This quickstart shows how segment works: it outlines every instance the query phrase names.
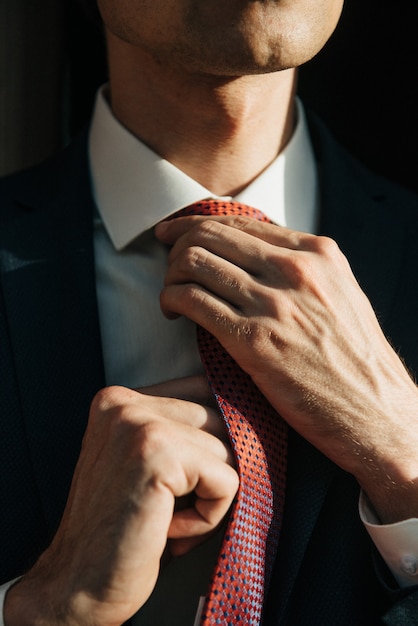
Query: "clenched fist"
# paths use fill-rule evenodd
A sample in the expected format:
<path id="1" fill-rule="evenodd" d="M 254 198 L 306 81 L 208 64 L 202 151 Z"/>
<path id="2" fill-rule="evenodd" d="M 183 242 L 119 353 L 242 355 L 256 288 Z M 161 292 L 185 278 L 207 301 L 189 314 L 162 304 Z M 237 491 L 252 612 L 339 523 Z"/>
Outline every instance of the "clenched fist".
<path id="1" fill-rule="evenodd" d="M 216 529 L 228 511 L 238 487 L 238 476 L 233 467 L 233 456 L 228 444 L 222 420 L 212 403 L 205 379 L 197 377 L 172 382 L 141 391 L 112 387 L 101 390 L 92 403 L 89 420 L 64 515 L 54 540 L 29 573 L 9 591 L 5 606 L 6 625 L 21 624 L 118 626 L 138 611 L 153 591 L 159 572 L 161 558 L 169 541 L 172 554 L 181 554 L 203 540 Z M 193 493 L 192 498 L 175 507 L 176 499 Z"/>

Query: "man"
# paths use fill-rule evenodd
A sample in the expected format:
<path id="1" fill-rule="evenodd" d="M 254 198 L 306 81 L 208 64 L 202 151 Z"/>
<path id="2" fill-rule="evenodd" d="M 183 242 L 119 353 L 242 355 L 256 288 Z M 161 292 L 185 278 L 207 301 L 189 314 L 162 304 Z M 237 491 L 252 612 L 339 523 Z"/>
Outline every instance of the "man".
<path id="1" fill-rule="evenodd" d="M 106 30 L 110 85 L 100 92 L 87 142 L 84 136 L 52 163 L 2 183 L 2 287 L 3 431 L 2 580 L 5 584 L 4 624 L 123 624 L 188 624 L 199 623 L 199 597 L 205 594 L 238 481 L 233 455 L 197 355 L 193 325 L 198 324 L 214 335 L 288 424 L 289 438 L 284 518 L 271 583 L 265 594 L 265 624 L 415 624 L 418 616 L 418 468 L 417 389 L 402 360 L 412 369 L 418 366 L 416 271 L 417 199 L 361 169 L 332 140 L 317 120 L 308 119 L 295 99 L 295 68 L 318 52 L 335 29 L 343 0 L 258 2 L 100 0 L 99 6 Z M 164 219 L 183 207 L 210 197 L 232 198 L 265 211 L 275 224 L 238 217 Z M 331 235 L 343 249 L 380 317 L 393 348 L 381 330 L 370 302 L 355 280 L 346 258 L 332 239 L 320 235 Z"/>

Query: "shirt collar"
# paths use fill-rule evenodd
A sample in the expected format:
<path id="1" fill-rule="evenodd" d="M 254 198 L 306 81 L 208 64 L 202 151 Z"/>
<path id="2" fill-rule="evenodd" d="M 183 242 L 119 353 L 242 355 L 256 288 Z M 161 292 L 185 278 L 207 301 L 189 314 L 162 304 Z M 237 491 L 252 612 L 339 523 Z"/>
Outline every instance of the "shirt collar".
<path id="1" fill-rule="evenodd" d="M 99 213 L 115 248 L 120 251 L 139 235 L 181 208 L 204 199 L 217 196 L 150 149 L 126 129 L 113 115 L 105 97 L 105 88 L 101 88 L 97 94 L 89 138 L 89 153 L 93 193 Z M 317 180 L 316 167 L 302 104 L 297 99 L 297 124 L 291 140 L 279 155 L 250 185 L 233 199 L 259 209 L 275 222 L 284 226 L 308 232 L 314 232 L 317 218 Z"/>

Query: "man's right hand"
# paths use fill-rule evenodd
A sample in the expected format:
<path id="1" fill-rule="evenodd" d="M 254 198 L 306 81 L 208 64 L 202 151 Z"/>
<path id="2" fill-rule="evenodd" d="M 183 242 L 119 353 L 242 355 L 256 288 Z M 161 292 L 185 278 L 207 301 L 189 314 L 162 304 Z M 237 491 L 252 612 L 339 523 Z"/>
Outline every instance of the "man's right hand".
<path id="1" fill-rule="evenodd" d="M 160 561 L 169 539 L 172 554 L 184 553 L 215 530 L 227 513 L 238 487 L 238 479 L 223 423 L 215 408 L 205 405 L 210 395 L 202 377 L 165 383 L 139 392 L 121 387 L 110 387 L 99 392 L 92 404 L 87 428 L 63 518 L 53 542 L 30 571 L 8 592 L 4 612 L 6 625 L 118 626 L 135 614 L 150 596 L 158 577 Z M 175 508 L 175 500 L 187 494 L 194 494 L 185 507 Z"/>

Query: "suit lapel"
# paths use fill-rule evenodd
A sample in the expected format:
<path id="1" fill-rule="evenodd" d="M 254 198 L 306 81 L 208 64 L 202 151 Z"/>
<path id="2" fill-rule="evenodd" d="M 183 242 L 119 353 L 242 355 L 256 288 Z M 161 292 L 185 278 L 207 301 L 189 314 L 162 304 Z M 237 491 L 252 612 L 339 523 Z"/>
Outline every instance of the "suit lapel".
<path id="1" fill-rule="evenodd" d="M 53 530 L 61 516 L 68 488 L 88 415 L 89 404 L 94 394 L 104 383 L 95 292 L 92 234 L 93 203 L 90 197 L 85 142 L 83 137 L 50 168 L 36 170 L 16 200 L 22 209 L 14 222 L 2 230 L 6 253 L 3 261 L 5 298 L 20 394 L 20 402 L 26 425 L 27 442 L 43 508 L 48 527 Z"/>
<path id="2" fill-rule="evenodd" d="M 405 236 L 405 226 L 401 219 L 396 219 L 397 215 L 393 210 L 391 194 L 394 188 L 388 186 L 387 181 L 372 175 L 364 169 L 339 147 L 320 122 L 316 121 L 311 125 L 312 134 L 320 169 L 322 196 L 322 217 L 319 232 L 335 239 L 346 256 L 361 287 L 372 303 L 380 322 L 384 325 L 394 300 L 395 292 L 401 270 L 402 252 Z"/>
<path id="3" fill-rule="evenodd" d="M 335 473 L 336 469 L 332 463 L 291 429 L 289 433 L 288 456 L 288 467 L 283 526 L 281 531 L 277 557 L 270 588 L 265 619 L 262 624 L 280 624 L 286 612 L 288 602 L 301 567 L 307 547 L 327 493 Z"/>
<path id="4" fill-rule="evenodd" d="M 321 185 L 321 210 L 320 233 L 334 238 L 349 260 L 354 273 L 362 288 L 369 296 L 383 326 L 390 311 L 401 266 L 401 254 L 404 231 L 401 225 L 393 223 L 390 212 L 386 212 L 385 199 L 378 184 L 371 187 L 371 182 L 379 181 L 366 173 L 338 146 L 319 121 L 311 118 L 310 128 L 319 166 Z M 340 470 L 313 447 L 292 431 L 289 437 L 288 475 L 284 518 L 277 559 L 267 606 L 265 624 L 278 624 L 282 623 L 307 548 L 330 486 Z"/>

